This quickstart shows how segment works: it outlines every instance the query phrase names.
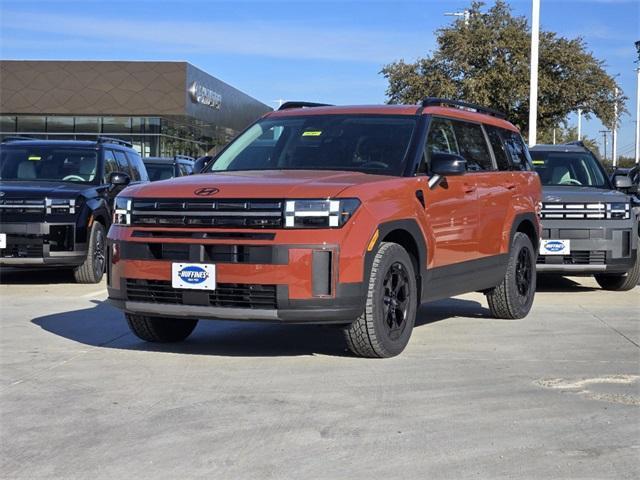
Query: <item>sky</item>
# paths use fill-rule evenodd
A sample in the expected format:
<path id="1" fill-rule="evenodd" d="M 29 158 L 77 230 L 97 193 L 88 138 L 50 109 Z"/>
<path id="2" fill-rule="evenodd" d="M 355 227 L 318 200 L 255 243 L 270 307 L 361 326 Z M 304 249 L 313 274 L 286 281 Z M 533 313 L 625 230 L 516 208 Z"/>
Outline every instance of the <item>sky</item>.
<path id="1" fill-rule="evenodd" d="M 316 101 L 338 104 L 369 104 L 385 102 L 386 79 L 379 73 L 383 65 L 401 59 L 411 62 L 432 52 L 435 46 L 436 31 L 455 20 L 444 13 L 463 10 L 471 0 L 424 0 L 420 1 L 384 0 L 242 0 L 226 1 L 208 0 L 0 0 L 0 59 L 96 60 L 177 60 L 186 61 L 275 108 L 279 99 Z M 541 0 L 541 28 L 569 38 L 582 37 L 596 57 L 605 61 L 607 72 L 616 76 L 626 96 L 628 114 L 621 117 L 617 153 L 633 157 L 635 132 L 636 66 L 635 40 L 640 40 L 640 0 Z M 583 121 L 583 134 L 602 142 L 602 126 L 597 119 Z M 531 18 L 531 0 L 510 0 L 513 13 Z M 577 121 L 573 116 L 569 120 L 573 126 Z"/>

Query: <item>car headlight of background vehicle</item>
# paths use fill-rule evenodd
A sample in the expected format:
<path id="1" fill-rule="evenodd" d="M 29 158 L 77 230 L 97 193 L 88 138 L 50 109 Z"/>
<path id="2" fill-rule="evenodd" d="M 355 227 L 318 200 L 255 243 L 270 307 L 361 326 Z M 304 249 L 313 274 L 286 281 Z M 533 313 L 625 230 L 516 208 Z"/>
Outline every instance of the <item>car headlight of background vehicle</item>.
<path id="1" fill-rule="evenodd" d="M 131 198 L 117 196 L 115 200 L 113 215 L 113 225 L 131 225 L 132 202 Z"/>
<path id="2" fill-rule="evenodd" d="M 350 219 L 360 205 L 360 200 L 353 198 L 347 199 L 310 199 L 288 200 L 285 203 L 285 228 L 340 228 Z"/>

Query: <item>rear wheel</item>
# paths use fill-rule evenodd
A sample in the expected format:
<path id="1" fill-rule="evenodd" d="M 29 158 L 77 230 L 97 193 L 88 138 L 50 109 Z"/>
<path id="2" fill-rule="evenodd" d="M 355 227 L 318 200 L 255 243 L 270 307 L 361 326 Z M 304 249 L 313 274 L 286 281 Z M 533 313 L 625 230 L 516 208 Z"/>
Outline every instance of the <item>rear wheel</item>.
<path id="1" fill-rule="evenodd" d="M 631 270 L 625 274 L 619 274 L 615 275 L 611 274 L 596 274 L 595 278 L 598 284 L 605 290 L 620 291 L 627 291 L 632 289 L 640 282 L 640 250 L 636 254 L 636 260 Z"/>
<path id="2" fill-rule="evenodd" d="M 510 251 L 507 269 L 504 279 L 499 285 L 486 294 L 490 311 L 495 318 L 512 319 L 524 318 L 530 310 L 535 296 L 536 282 L 535 254 L 533 244 L 527 235 L 517 231 L 513 239 Z"/>
<path id="3" fill-rule="evenodd" d="M 198 319 L 183 319 L 159 317 L 153 317 L 141 315 L 128 314 L 125 314 L 130 330 L 139 338 L 148 342 L 161 343 L 178 342 L 187 338 L 193 331 L 198 323 Z"/>
<path id="4" fill-rule="evenodd" d="M 395 356 L 402 352 L 408 343 L 414 325 L 417 308 L 417 283 L 413 263 L 408 253 L 399 244 L 383 242 L 376 253 L 373 262 L 370 276 L 364 313 L 343 331 L 350 350 L 358 356 L 374 358 L 383 358 Z"/>
<path id="5" fill-rule="evenodd" d="M 100 222 L 94 221 L 90 231 L 88 249 L 86 258 L 82 265 L 74 269 L 74 277 L 77 283 L 99 283 L 103 276 L 105 269 L 106 237 L 105 228 Z"/>

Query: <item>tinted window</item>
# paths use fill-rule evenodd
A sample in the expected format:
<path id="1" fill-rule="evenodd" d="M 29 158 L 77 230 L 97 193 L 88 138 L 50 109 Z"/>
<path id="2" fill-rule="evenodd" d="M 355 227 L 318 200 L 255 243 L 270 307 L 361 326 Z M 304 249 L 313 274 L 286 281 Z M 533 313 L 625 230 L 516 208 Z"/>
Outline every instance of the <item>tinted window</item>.
<path id="1" fill-rule="evenodd" d="M 255 124 L 228 146 L 228 147 L 206 171 L 267 170 L 342 170 L 385 175 L 400 175 L 404 172 L 405 158 L 416 123 L 415 117 L 327 115 L 310 115 L 308 116 L 264 119 Z"/>
<path id="2" fill-rule="evenodd" d="M 432 153 L 442 153 L 459 154 L 459 150 L 453 126 L 450 120 L 438 118 L 434 118 L 431 123 L 429 128 L 429 132 L 427 140 L 427 159 L 430 159 Z"/>
<path id="3" fill-rule="evenodd" d="M 125 173 L 131 177 L 131 173 L 129 164 L 127 159 L 124 153 L 121 151 L 116 150 L 114 153 L 118 166 L 118 170 L 121 172 Z"/>
<path id="4" fill-rule="evenodd" d="M 149 178 L 152 181 L 164 180 L 172 178 L 175 176 L 174 165 L 167 163 L 147 163 L 146 166 Z"/>
<path id="5" fill-rule="evenodd" d="M 113 153 L 113 151 L 109 150 L 104 150 L 104 178 L 103 176 L 104 183 L 109 183 L 110 175 L 113 172 L 118 172 L 119 168 L 117 162 Z"/>
<path id="6" fill-rule="evenodd" d="M 149 180 L 146 169 L 139 154 L 132 151 L 125 154 L 129 160 L 131 166 L 132 176 L 132 181 L 147 181 Z"/>
<path id="7" fill-rule="evenodd" d="M 191 165 L 180 163 L 182 164 L 179 164 L 181 175 L 186 176 L 186 175 L 190 175 L 193 171 Z"/>
<path id="8" fill-rule="evenodd" d="M 503 171 L 507 170 L 511 170 L 511 165 L 509 161 L 505 147 L 497 128 L 489 125 L 485 125 L 485 130 L 489 139 L 494 155 L 498 169 Z"/>
<path id="9" fill-rule="evenodd" d="M 557 152 L 541 151 L 533 150 L 533 165 L 535 170 L 539 175 L 543 185 L 564 186 L 587 186 L 601 188 L 611 188 L 607 178 L 595 157 L 587 152 Z"/>
<path id="10" fill-rule="evenodd" d="M 461 154 L 467 160 L 467 169 L 470 171 L 482 171 L 494 169 L 486 140 L 481 125 L 464 122 L 456 121 L 453 124 Z"/>
<path id="11" fill-rule="evenodd" d="M 531 170 L 531 158 L 530 160 L 528 149 L 521 137 L 518 133 L 508 130 L 500 129 L 501 134 L 507 151 L 510 157 L 514 170 Z"/>
<path id="12" fill-rule="evenodd" d="M 94 183 L 98 181 L 96 173 L 97 169 L 97 152 L 92 150 L 46 146 L 16 146 L 12 147 L 6 146 L 0 147 L 0 180 L 44 180 L 89 183 Z"/>

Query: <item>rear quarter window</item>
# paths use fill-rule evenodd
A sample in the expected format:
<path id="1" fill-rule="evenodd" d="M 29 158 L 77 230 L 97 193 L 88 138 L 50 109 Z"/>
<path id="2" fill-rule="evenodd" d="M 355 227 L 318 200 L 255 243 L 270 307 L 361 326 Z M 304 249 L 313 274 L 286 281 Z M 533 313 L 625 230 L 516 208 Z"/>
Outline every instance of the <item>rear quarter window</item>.
<path id="1" fill-rule="evenodd" d="M 504 129 L 499 129 L 507 152 L 510 158 L 512 164 L 512 168 L 515 170 L 527 171 L 532 170 L 532 164 L 528 149 L 523 140 L 520 134 Z"/>

